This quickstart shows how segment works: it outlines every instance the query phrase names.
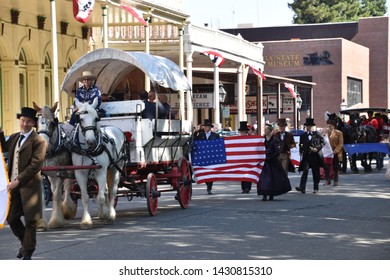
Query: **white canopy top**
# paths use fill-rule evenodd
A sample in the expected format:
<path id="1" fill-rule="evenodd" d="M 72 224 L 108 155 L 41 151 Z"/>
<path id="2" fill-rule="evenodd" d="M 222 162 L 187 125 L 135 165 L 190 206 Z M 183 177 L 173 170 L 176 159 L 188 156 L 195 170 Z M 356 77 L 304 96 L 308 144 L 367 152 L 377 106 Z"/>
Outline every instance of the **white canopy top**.
<path id="1" fill-rule="evenodd" d="M 159 56 L 152 55 L 141 52 L 127 52 L 117 49 L 107 48 L 103 48 L 91 52 L 83 56 L 78 60 L 74 64 L 69 70 L 61 86 L 61 90 L 70 95 L 74 95 L 74 85 L 81 77 L 83 71 L 91 71 L 96 78 L 96 84 L 100 89 L 102 93 L 108 93 L 112 92 L 120 81 L 132 71 L 136 68 L 140 69 L 150 78 L 151 82 L 176 91 L 180 90 L 187 91 L 191 90 L 191 86 L 183 73 L 177 65 L 169 59 Z"/>

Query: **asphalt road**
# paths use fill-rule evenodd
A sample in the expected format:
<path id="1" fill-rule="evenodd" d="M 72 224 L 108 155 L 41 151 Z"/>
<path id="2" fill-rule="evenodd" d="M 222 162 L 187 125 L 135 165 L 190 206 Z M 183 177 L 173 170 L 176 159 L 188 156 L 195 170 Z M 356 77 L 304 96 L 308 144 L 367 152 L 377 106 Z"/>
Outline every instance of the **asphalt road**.
<path id="1" fill-rule="evenodd" d="M 215 183 L 213 195 L 207 195 L 205 185 L 194 185 L 193 197 L 188 209 L 181 209 L 172 192 L 163 193 L 159 201 L 158 214 L 153 217 L 149 216 L 144 199 L 136 198 L 129 203 L 125 198 L 120 198 L 117 209 L 117 221 L 113 224 L 105 224 L 97 218 L 97 205 L 91 198 L 90 202 L 94 217 L 94 228 L 90 230 L 81 230 L 79 226 L 82 208 L 80 203 L 76 219 L 69 221 L 65 227 L 38 233 L 38 246 L 33 258 L 37 260 L 169 260 L 177 259 L 192 260 L 390 260 L 390 180 L 384 176 L 385 170 L 375 171 L 369 174 L 349 174 L 340 175 L 339 187 L 321 186 L 319 194 L 313 194 L 311 176 L 310 172 L 306 195 L 294 190 L 271 201 L 261 201 L 261 197 L 257 196 L 255 186 L 249 194 L 241 194 L 240 184 L 232 182 Z M 18 242 L 7 225 L 0 233 L 0 260 L 14 260 L 19 246 Z M 298 186 L 300 174 L 289 173 L 293 188 Z M 50 217 L 50 207 L 45 212 L 45 216 Z"/>

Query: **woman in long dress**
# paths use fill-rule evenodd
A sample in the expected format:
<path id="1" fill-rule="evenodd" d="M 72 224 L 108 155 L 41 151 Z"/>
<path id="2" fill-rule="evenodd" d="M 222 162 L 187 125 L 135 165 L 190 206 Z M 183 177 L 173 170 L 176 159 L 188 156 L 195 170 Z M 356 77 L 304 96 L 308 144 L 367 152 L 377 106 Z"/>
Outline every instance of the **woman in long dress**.
<path id="1" fill-rule="evenodd" d="M 282 143 L 272 135 L 273 129 L 271 125 L 266 125 L 264 131 L 265 134 L 266 160 L 261 173 L 257 188 L 258 195 L 263 195 L 262 201 L 266 201 L 268 196 L 271 201 L 275 198 L 273 197 L 284 194 L 288 192 L 292 189 L 290 182 L 287 175 L 282 166 L 278 160 L 279 155 Z"/>

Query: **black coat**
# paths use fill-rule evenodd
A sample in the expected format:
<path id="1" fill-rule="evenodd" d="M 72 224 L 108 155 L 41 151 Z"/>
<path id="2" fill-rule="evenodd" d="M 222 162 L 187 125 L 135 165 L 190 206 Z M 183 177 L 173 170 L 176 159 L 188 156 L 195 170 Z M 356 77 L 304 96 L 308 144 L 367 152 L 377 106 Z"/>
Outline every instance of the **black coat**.
<path id="1" fill-rule="evenodd" d="M 271 138 L 265 141 L 266 151 L 266 160 L 261 173 L 257 187 L 258 195 L 264 195 L 277 196 L 288 192 L 292 189 L 290 182 L 286 173 L 283 168 L 278 159 L 282 144 L 279 140 L 271 136 Z"/>
<path id="2" fill-rule="evenodd" d="M 307 132 L 303 133 L 300 137 L 299 152 L 302 156 L 302 157 L 298 171 L 302 171 L 306 170 L 310 168 L 318 168 L 324 166 L 322 157 L 322 153 L 321 151 L 325 144 L 324 140 L 322 136 L 319 132 L 315 131 L 312 134 L 312 138 L 313 139 L 309 140 L 309 133 Z M 318 152 L 313 152 L 311 148 L 316 148 Z"/>

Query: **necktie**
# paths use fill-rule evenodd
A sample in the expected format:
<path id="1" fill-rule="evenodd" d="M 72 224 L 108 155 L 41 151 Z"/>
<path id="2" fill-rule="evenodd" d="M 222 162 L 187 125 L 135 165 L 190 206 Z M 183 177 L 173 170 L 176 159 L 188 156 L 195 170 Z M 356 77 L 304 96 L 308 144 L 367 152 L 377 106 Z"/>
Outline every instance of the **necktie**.
<path id="1" fill-rule="evenodd" d="M 22 146 L 21 145 L 21 143 L 25 136 L 24 135 L 20 135 L 20 137 L 18 143 L 18 147 Z"/>

